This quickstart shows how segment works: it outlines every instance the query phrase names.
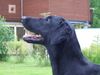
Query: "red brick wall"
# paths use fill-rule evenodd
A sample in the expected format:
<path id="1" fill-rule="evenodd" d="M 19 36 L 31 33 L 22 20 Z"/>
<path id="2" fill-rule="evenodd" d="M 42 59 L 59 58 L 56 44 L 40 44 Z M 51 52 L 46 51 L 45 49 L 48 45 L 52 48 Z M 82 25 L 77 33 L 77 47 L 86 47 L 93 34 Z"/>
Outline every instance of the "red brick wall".
<path id="1" fill-rule="evenodd" d="M 4 16 L 7 20 L 11 20 L 15 21 L 19 19 L 20 19 L 20 14 L 21 16 L 20 12 L 21 8 L 20 10 L 20 0 L 0 0 L 0 15 Z M 14 5 L 16 5 L 16 13 L 9 13 L 8 10 L 8 6 L 9 4 Z"/>
<path id="2" fill-rule="evenodd" d="M 52 13 L 54 15 L 64 16 L 66 19 L 73 20 L 90 20 L 90 13 L 89 4 L 88 0 L 50 0 L 50 6 L 49 4 L 50 8 L 49 6 L 50 9 L 49 9 Z"/>
<path id="3" fill-rule="evenodd" d="M 89 3 L 88 1 L 90 0 L 22 0 L 24 1 L 23 5 L 24 3 L 24 16 L 30 16 L 41 17 L 40 15 L 41 13 L 45 13 L 50 11 L 52 14 L 53 15 L 63 16 L 67 19 L 72 20 L 90 20 L 90 12 L 89 7 Z M 9 20 L 13 20 L 11 21 L 19 20 L 21 16 L 21 8 L 20 10 L 21 4 L 21 0 L 0 0 L 0 15 L 6 16 L 5 17 Z M 14 14 L 8 13 L 8 6 L 9 4 L 16 5 L 16 13 Z"/>
<path id="4" fill-rule="evenodd" d="M 40 17 L 40 14 L 43 13 L 48 12 L 48 7 L 49 3 L 48 5 L 48 0 L 24 0 L 24 14 L 25 16 L 29 16 Z"/>

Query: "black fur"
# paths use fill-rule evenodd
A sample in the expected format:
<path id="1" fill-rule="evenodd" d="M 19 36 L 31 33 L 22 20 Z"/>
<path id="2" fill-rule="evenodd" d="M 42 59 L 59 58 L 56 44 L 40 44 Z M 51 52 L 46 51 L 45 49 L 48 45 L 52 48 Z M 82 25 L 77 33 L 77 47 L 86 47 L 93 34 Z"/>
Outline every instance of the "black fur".
<path id="1" fill-rule="evenodd" d="M 68 22 L 63 19 L 62 17 L 56 16 L 48 16 L 50 17 L 42 18 L 36 18 L 28 17 L 22 18 L 22 22 L 24 27 L 28 30 L 32 32 L 38 33 L 42 35 L 43 39 L 37 40 L 32 40 L 26 37 L 23 38 L 26 42 L 36 44 L 34 43 L 39 44 L 41 44 L 45 46 L 47 48 L 49 56 L 50 56 L 51 65 L 52 67 L 53 75 L 100 75 L 100 66 L 92 63 L 87 60 L 83 55 L 80 48 L 79 42 L 78 42 L 74 28 L 70 26 Z"/>

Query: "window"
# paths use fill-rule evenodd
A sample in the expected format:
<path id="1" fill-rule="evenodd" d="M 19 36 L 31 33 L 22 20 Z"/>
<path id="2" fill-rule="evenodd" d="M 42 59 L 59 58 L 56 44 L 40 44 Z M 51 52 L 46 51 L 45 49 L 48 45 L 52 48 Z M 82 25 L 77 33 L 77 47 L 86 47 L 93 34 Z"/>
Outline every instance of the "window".
<path id="1" fill-rule="evenodd" d="M 16 13 L 16 5 L 8 5 L 8 12 L 11 13 Z"/>

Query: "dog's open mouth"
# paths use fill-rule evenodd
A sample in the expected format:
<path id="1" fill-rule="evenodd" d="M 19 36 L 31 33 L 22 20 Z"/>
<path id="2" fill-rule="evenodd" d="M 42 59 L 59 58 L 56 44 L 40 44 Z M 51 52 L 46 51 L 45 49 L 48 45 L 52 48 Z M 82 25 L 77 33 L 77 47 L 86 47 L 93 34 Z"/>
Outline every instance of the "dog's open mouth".
<path id="1" fill-rule="evenodd" d="M 23 37 L 24 41 L 26 41 L 30 43 L 38 42 L 39 41 L 43 41 L 43 39 L 42 35 L 34 33 L 32 34 L 25 34 Z"/>

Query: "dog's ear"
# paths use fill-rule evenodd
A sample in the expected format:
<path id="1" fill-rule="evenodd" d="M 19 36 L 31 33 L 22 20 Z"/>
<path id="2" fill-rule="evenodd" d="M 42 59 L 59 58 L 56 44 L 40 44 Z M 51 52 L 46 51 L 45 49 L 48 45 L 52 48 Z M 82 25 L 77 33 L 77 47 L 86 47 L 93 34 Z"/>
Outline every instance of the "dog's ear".
<path id="1" fill-rule="evenodd" d="M 64 41 L 69 39 L 72 32 L 70 25 L 66 22 L 62 24 L 65 24 L 60 28 L 58 32 L 55 32 L 51 35 L 55 37 L 51 37 L 51 39 L 50 44 L 55 45 L 53 44 L 58 44 Z"/>
<path id="2" fill-rule="evenodd" d="M 61 31 L 55 32 L 51 35 L 54 36 L 49 38 L 51 39 L 50 42 L 51 45 L 58 44 L 66 40 L 67 39 L 66 35 L 67 37 L 66 30 L 62 28 L 59 30 Z"/>

